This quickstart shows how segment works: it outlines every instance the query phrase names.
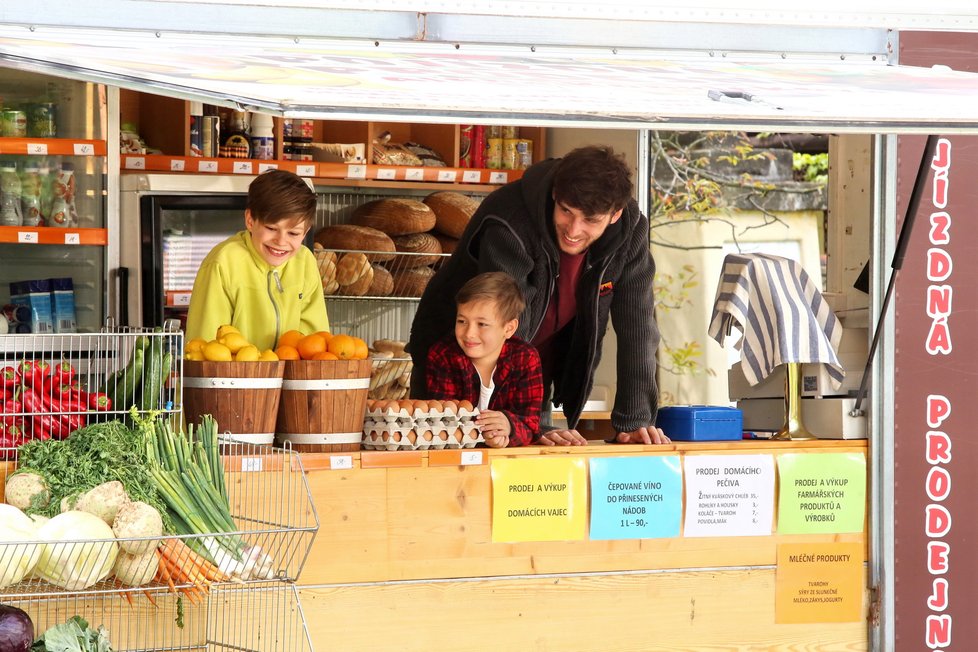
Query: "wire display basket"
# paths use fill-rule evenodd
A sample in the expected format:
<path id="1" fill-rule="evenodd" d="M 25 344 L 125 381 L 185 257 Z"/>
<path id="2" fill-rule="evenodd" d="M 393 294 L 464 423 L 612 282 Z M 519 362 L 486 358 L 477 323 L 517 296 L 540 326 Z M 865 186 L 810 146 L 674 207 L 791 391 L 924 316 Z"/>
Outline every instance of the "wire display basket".
<path id="1" fill-rule="evenodd" d="M 300 457 L 292 450 L 221 440 L 221 456 L 234 530 L 193 535 L 89 538 L 78 536 L 55 541 L 23 535 L 15 539 L 0 536 L 0 603 L 12 598 L 39 598 L 67 591 L 117 593 L 121 591 L 197 591 L 217 582 L 244 584 L 274 580 L 295 582 L 308 556 L 319 524 Z M 199 556 L 181 552 L 169 555 L 171 559 L 180 558 L 179 564 L 191 564 L 190 558 L 205 557 L 219 572 L 220 577 L 206 581 L 168 584 L 154 564 L 147 576 L 153 579 L 137 587 L 127 586 L 118 581 L 120 557 L 124 551 L 184 549 L 182 543 Z M 156 564 L 150 555 L 144 563 Z"/>
<path id="2" fill-rule="evenodd" d="M 90 593 L 58 598 L 26 599 L 5 599 L 4 603 L 26 610 L 33 620 L 36 636 L 79 615 L 93 629 L 104 628 L 113 650 L 120 652 L 145 652 L 163 650 L 267 652 L 304 652 L 313 650 L 295 585 L 272 582 L 247 587 L 223 586 L 212 588 L 206 600 L 193 602 L 186 598 L 158 592 L 108 593 Z"/>
<path id="3" fill-rule="evenodd" d="M 0 404 L 0 461 L 16 459 L 16 446 L 35 439 L 62 439 L 75 430 L 91 423 L 127 418 L 132 407 L 141 415 L 151 412 L 176 413 L 180 411 L 179 395 L 172 378 L 182 378 L 183 334 L 179 330 L 121 329 L 88 334 L 0 334 L 0 390 L 3 400 Z"/>
<path id="4" fill-rule="evenodd" d="M 320 273 L 325 296 L 353 297 L 360 299 L 395 299 L 415 301 L 421 297 L 428 282 L 451 256 L 438 250 L 431 252 L 389 252 L 339 249 L 326 249 L 317 244 L 314 252 Z"/>

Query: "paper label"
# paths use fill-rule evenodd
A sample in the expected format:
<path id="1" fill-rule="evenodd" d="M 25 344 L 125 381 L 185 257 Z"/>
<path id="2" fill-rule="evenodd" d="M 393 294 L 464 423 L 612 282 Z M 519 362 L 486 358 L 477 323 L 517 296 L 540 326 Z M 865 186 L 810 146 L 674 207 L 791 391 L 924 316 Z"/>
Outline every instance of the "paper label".
<path id="1" fill-rule="evenodd" d="M 345 470 L 353 468 L 352 456 L 348 455 L 335 455 L 330 457 L 330 468 L 333 470 Z"/>
<path id="2" fill-rule="evenodd" d="M 125 168 L 133 170 L 145 170 L 146 166 L 145 157 L 130 157 L 125 158 Z"/>
<path id="3" fill-rule="evenodd" d="M 27 154 L 32 155 L 48 155 L 48 147 L 46 143 L 28 143 L 26 148 Z"/>
<path id="4" fill-rule="evenodd" d="M 74 143 L 73 148 L 74 154 L 80 156 L 89 156 L 94 155 L 95 149 L 93 144 L 89 143 Z"/>
<path id="5" fill-rule="evenodd" d="M 64 239 L 64 244 L 69 245 L 80 245 L 80 234 L 76 232 L 70 232 L 65 234 Z"/>
<path id="6" fill-rule="evenodd" d="M 185 159 L 170 159 L 170 171 L 185 171 Z"/>

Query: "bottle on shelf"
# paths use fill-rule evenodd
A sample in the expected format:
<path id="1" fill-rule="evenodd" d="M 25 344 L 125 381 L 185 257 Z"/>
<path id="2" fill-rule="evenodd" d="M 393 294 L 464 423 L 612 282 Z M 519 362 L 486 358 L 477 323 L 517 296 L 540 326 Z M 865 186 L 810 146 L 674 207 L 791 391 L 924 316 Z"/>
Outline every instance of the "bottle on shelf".
<path id="1" fill-rule="evenodd" d="M 74 202 L 75 186 L 73 164 L 65 162 L 61 164 L 54 186 L 54 199 L 48 225 L 56 227 L 71 227 L 77 225 L 77 215 Z"/>
<path id="2" fill-rule="evenodd" d="M 275 153 L 274 125 L 272 116 L 260 113 L 251 113 L 251 157 L 255 159 L 264 160 L 274 159 Z"/>
<path id="3" fill-rule="evenodd" d="M 248 111 L 231 111 L 228 120 L 228 135 L 225 139 L 222 135 L 219 156 L 227 158 L 249 158 L 251 153 L 249 134 L 250 125 L 248 119 Z"/>
<path id="4" fill-rule="evenodd" d="M 23 220 L 21 206 L 21 183 L 14 163 L 3 162 L 0 166 L 0 225 L 7 226 L 23 226 Z"/>
<path id="5" fill-rule="evenodd" d="M 190 126 L 189 135 L 190 155 L 193 157 L 199 157 L 203 156 L 203 133 L 202 129 L 203 115 L 203 102 L 190 101 L 189 105 L 190 115 Z"/>
<path id="6" fill-rule="evenodd" d="M 41 204 L 42 182 L 40 167 L 36 163 L 30 162 L 25 166 L 21 180 L 22 189 L 21 194 L 22 218 L 24 226 L 41 226 L 45 223 Z"/>

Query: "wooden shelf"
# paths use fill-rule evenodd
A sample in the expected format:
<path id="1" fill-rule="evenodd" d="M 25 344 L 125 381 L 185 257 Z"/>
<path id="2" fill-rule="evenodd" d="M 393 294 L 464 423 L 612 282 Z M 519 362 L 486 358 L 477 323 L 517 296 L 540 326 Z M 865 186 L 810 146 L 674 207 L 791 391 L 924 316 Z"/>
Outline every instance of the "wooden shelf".
<path id="1" fill-rule="evenodd" d="M 524 170 L 499 170 L 434 167 L 415 167 L 293 161 L 187 157 L 183 156 L 126 154 L 121 157 L 121 172 L 126 173 L 151 171 L 184 174 L 209 174 L 256 175 L 269 169 L 283 169 L 304 177 L 315 179 L 340 180 L 355 182 L 398 182 L 406 184 L 420 183 L 433 184 L 437 187 L 457 185 L 488 186 L 499 186 L 520 178 Z"/>
<path id="2" fill-rule="evenodd" d="M 62 138 L 17 138 L 1 137 L 0 142 L 0 154 L 29 155 L 86 156 L 106 156 L 106 144 L 104 140 L 93 140 Z"/>
<path id="3" fill-rule="evenodd" d="M 48 227 L 8 226 L 0 226 L 0 243 L 55 245 L 94 245 L 105 246 L 108 241 L 107 229 L 101 228 L 70 228 Z"/>

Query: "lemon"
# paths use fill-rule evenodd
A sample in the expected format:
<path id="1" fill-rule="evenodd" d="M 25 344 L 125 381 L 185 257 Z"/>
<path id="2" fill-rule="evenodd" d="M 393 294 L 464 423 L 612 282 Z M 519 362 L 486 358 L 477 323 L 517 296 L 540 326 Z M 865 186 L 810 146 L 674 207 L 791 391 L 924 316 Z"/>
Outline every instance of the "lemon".
<path id="1" fill-rule="evenodd" d="M 260 357 L 260 353 L 257 347 L 253 345 L 248 345 L 239 349 L 234 356 L 235 361 L 258 361 Z"/>
<path id="2" fill-rule="evenodd" d="M 203 361 L 204 359 L 203 349 L 199 349 L 201 350 L 188 351 L 185 356 L 185 359 L 189 360 L 198 361 Z"/>
<path id="3" fill-rule="evenodd" d="M 186 343 L 185 348 L 185 353 L 197 352 L 201 351 L 206 344 L 206 340 L 199 338 L 193 338 Z"/>
<path id="4" fill-rule="evenodd" d="M 207 343 L 203 349 L 203 356 L 206 361 L 232 361 L 232 356 L 231 351 L 227 346 L 215 340 Z"/>
<path id="5" fill-rule="evenodd" d="M 278 355 L 271 349 L 267 349 L 260 354 L 259 361 L 278 361 L 279 359 Z"/>
<path id="6" fill-rule="evenodd" d="M 217 331 L 215 339 L 220 340 L 225 336 L 230 333 L 240 333 L 239 329 L 234 326 L 229 324 L 225 324 L 220 326 Z"/>
<path id="7" fill-rule="evenodd" d="M 233 332 L 227 334 L 217 340 L 224 345 L 233 353 L 236 353 L 243 348 L 251 345 L 246 338 L 239 333 Z"/>

